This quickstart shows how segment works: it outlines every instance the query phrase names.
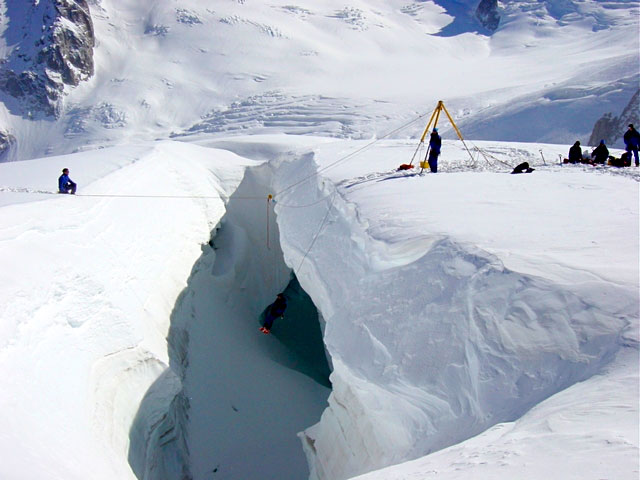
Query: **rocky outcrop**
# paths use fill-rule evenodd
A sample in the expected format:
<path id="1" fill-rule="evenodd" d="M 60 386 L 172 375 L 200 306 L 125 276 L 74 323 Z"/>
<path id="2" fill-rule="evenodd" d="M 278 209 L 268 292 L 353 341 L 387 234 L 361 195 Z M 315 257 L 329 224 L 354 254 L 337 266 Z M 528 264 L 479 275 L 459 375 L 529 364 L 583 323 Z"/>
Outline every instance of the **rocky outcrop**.
<path id="1" fill-rule="evenodd" d="M 494 31 L 499 27 L 500 17 L 498 10 L 498 0 L 481 0 L 481 1 L 476 9 L 475 15 L 482 25 L 489 30 Z"/>
<path id="2" fill-rule="evenodd" d="M 0 162 L 12 160 L 15 144 L 16 146 L 16 138 L 11 134 L 3 130 L 0 130 Z"/>
<path id="3" fill-rule="evenodd" d="M 20 39 L 7 57 L 0 60 L 2 67 L 0 71 L 0 89 L 18 100 L 18 104 L 22 114 L 32 115 L 42 112 L 46 115 L 57 115 L 60 110 L 60 100 L 64 92 L 65 86 L 76 86 L 82 81 L 91 77 L 94 73 L 93 50 L 95 43 L 93 24 L 86 0 L 41 0 L 36 2 L 28 1 L 10 3 L 7 8 L 8 30 L 4 35 Z"/>
<path id="4" fill-rule="evenodd" d="M 594 146 L 599 144 L 600 140 L 604 140 L 607 145 L 612 145 L 622 147 L 623 145 L 622 137 L 626 131 L 629 124 L 640 125 L 640 89 L 638 89 L 619 117 L 614 117 L 612 112 L 606 113 L 599 119 L 596 122 L 589 140 L 589 145 Z"/>

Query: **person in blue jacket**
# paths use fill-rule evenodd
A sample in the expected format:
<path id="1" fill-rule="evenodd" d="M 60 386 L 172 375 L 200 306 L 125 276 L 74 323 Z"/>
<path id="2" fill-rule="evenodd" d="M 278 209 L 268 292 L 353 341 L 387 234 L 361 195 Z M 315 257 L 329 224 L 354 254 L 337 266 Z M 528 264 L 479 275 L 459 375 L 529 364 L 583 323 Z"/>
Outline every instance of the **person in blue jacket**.
<path id="1" fill-rule="evenodd" d="M 441 138 L 438 134 L 437 128 L 434 128 L 430 136 L 429 146 L 430 150 L 428 161 L 430 169 L 433 173 L 437 173 L 437 163 L 438 157 L 441 152 Z"/>
<path id="2" fill-rule="evenodd" d="M 635 160 L 635 166 L 638 167 L 640 162 L 639 161 L 640 137 L 640 133 L 634 128 L 633 124 L 629 124 L 628 129 L 625 133 L 623 137 L 627 152 L 633 153 Z"/>
<path id="3" fill-rule="evenodd" d="M 275 301 L 268 307 L 267 311 L 263 325 L 259 330 L 266 334 L 270 333 L 274 320 L 279 317 L 283 317 L 285 311 L 287 307 L 286 299 L 282 293 L 279 293 L 277 296 Z"/>
<path id="4" fill-rule="evenodd" d="M 72 194 L 76 193 L 77 184 L 70 179 L 69 174 L 69 169 L 65 167 L 62 171 L 62 175 L 60 176 L 58 181 L 59 193 L 68 194 L 68 193 Z"/>

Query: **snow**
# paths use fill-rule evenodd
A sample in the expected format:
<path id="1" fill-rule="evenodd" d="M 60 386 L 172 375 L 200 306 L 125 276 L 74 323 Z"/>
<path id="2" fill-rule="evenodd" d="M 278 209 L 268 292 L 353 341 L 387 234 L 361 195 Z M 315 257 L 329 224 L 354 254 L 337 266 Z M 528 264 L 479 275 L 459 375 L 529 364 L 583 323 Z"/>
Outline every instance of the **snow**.
<path id="1" fill-rule="evenodd" d="M 594 276 L 613 282 L 623 280 L 626 285 L 638 280 L 635 262 L 615 267 L 610 263 L 611 245 L 629 259 L 638 256 L 635 234 L 638 230 L 637 214 L 638 198 L 637 184 L 620 177 L 602 177 L 564 167 L 548 169 L 539 167 L 535 175 L 512 175 L 497 183 L 494 172 L 475 173 L 459 172 L 426 179 L 411 177 L 369 183 L 363 188 L 346 179 L 343 184 L 349 200 L 364 206 L 360 209 L 364 218 L 369 216 L 367 205 L 374 209 L 376 221 L 369 221 L 367 228 L 370 236 L 393 244 L 424 236 L 447 235 L 476 246 L 501 258 L 507 268 L 553 279 L 564 284 L 586 281 Z M 385 162 L 390 149 L 399 154 L 397 146 L 392 144 L 378 153 L 368 152 L 367 163 L 374 165 Z M 463 158 L 464 153 L 454 144 L 445 144 L 442 160 L 446 172 L 448 159 Z M 585 220 L 602 228 L 588 233 L 587 245 L 577 249 L 570 239 L 585 237 Z M 525 145 L 512 145 L 513 154 L 535 159 L 537 151 Z M 393 199 L 397 196 L 398 186 L 393 183 L 398 182 L 408 202 L 398 205 Z M 566 150 L 548 145 L 540 145 L 548 157 L 556 157 L 552 152 Z M 496 220 L 486 214 L 498 203 L 501 207 L 501 214 Z M 337 181 L 342 181 L 340 169 L 336 169 L 329 174 Z M 407 145 L 403 158 L 409 158 L 411 145 Z M 487 143 L 477 142 L 481 148 L 491 148 Z M 613 210 L 620 210 L 620 217 L 610 215 Z M 560 230 L 568 241 L 557 238 Z M 594 197 L 602 195 L 594 208 Z M 602 189 L 611 190 L 612 194 L 604 194 Z M 623 268 L 617 272 L 611 268 Z"/>
<path id="2" fill-rule="evenodd" d="M 100 194 L 120 195 L 211 195 L 228 193 L 241 178 L 243 167 L 252 163 L 222 151 L 213 159 L 210 150 L 184 144 L 162 143 L 156 145 L 104 150 L 82 155 L 84 175 L 74 176 L 74 155 L 63 160 L 85 196 L 72 197 L 38 193 L 28 202 L 2 206 L 1 263 L 13 266 L 2 270 L 2 302 L 1 344 L 3 388 L 2 411 L 12 413 L 2 416 L 2 451 L 14 453 L 2 462 L 2 476 L 28 478 L 84 478 L 90 471 L 93 478 L 134 478 L 127 463 L 128 431 L 146 389 L 168 366 L 166 337 L 169 326 L 169 315 L 194 262 L 224 209 L 221 198 L 190 198 L 168 201 L 162 198 L 119 198 Z M 24 185 L 21 178 L 14 176 L 16 165 L 37 189 L 44 190 L 56 183 L 50 158 L 26 162 L 2 164 L 2 177 Z M 183 167 L 193 172 L 187 177 L 177 175 Z M 14 197 L 29 196 L 24 193 L 2 194 Z"/>
<path id="3" fill-rule="evenodd" d="M 273 344 L 265 351 L 253 320 L 288 279 L 285 265 L 254 249 L 265 244 L 263 223 L 262 209 L 242 202 L 264 202 L 266 191 L 273 190 L 284 258 L 321 311 L 326 327 L 324 339 L 333 364 L 333 389 L 321 422 L 304 433 L 313 478 L 344 478 L 456 444 L 496 424 L 515 421 L 544 399 L 556 409 L 553 395 L 597 373 L 613 382 L 621 374 L 611 361 L 622 349 L 637 356 L 638 183 L 633 177 L 616 175 L 615 169 L 538 165 L 533 173 L 517 176 L 495 167 L 467 173 L 452 141 L 445 144 L 440 174 L 400 175 L 388 169 L 414 150 L 408 141 L 388 141 L 370 149 L 365 156 L 326 169 L 323 178 L 313 175 L 319 166 L 361 146 L 358 142 L 301 137 L 289 144 L 285 136 L 222 139 L 226 151 L 176 142 L 166 142 L 83 153 L 86 178 L 76 176 L 82 194 L 74 198 L 42 193 L 3 192 L 23 202 L 3 205 L 3 262 L 23 266 L 3 280 L 3 373 L 10 396 L 3 397 L 3 409 L 15 414 L 3 420 L 3 430 L 21 436 L 4 435 L 2 448 L 20 453 L 2 467 L 8 476 L 19 470 L 34 479 L 54 467 L 65 478 L 80 478 L 87 470 L 124 479 L 132 475 L 126 464 L 127 452 L 134 472 L 176 471 L 178 463 L 154 458 L 152 450 L 131 457 L 132 439 L 147 438 L 181 387 L 181 369 L 187 366 L 185 390 L 195 422 L 190 449 L 194 478 L 204 478 L 209 470 L 226 467 L 228 478 L 248 463 L 236 459 L 239 446 L 212 463 L 210 443 L 195 440 L 216 431 L 237 432 L 238 438 L 214 435 L 222 445 L 264 446 L 273 428 L 256 399 L 276 395 L 267 409 L 301 430 L 323 411 L 323 387 L 267 358 L 288 357 Z M 258 164 L 228 151 L 274 157 L 273 172 L 257 174 L 258 183 L 239 189 L 236 208 L 231 195 L 226 210 L 248 218 L 232 238 L 221 264 L 205 245 L 226 209 L 223 202 L 240 181 L 244 167 Z M 0 165 L 5 179 L 20 165 L 34 191 L 45 191 L 51 182 L 41 159 Z M 40 443 L 66 431 L 72 440 L 32 462 L 19 445 Z M 633 446 L 621 452 L 623 476 L 632 473 L 634 439 L 612 419 L 602 425 Z M 527 151 L 523 145 L 494 144 L 504 162 Z M 618 402 L 637 416 L 637 391 L 628 388 L 620 393 Z M 277 458 L 285 457 L 295 429 L 269 451 Z M 623 204 L 612 216 L 593 214 L 593 202 L 606 208 Z M 628 361 L 623 378 L 637 380 L 637 364 Z M 188 332 L 189 341 L 180 346 L 181 334 L 169 332 L 169 326 Z M 58 160 L 76 171 L 75 155 Z M 56 458 L 83 458 L 68 466 Z M 279 272 L 266 283 L 275 260 Z M 472 219 L 485 214 L 481 230 Z M 240 381 L 239 390 L 219 387 Z M 236 408 L 241 423 L 229 423 Z M 452 221 L 471 210 L 464 223 Z M 135 436 L 126 432 L 136 419 Z M 525 208 L 539 201 L 546 208 Z M 224 323 L 210 324 L 211 314 Z M 363 164 L 371 177 L 363 180 Z M 570 402 L 585 398 L 580 392 Z"/>
<path id="4" fill-rule="evenodd" d="M 333 212 L 297 275 L 318 306 L 327 322 L 325 341 L 334 366 L 333 390 L 321 422 L 304 433 L 314 449 L 307 449 L 314 478 L 344 478 L 453 445 L 497 423 L 515 420 L 543 399 L 601 370 L 625 344 L 637 346 L 638 314 L 638 182 L 555 166 L 536 165 L 537 171 L 528 175 L 509 175 L 505 172 L 456 172 L 455 160 L 443 155 L 442 173 L 421 176 L 391 173 L 366 180 L 353 176 L 361 167 L 355 159 L 326 173 L 339 186 L 337 194 L 318 204 L 308 231 L 300 230 L 300 219 L 283 207 L 278 211 L 286 262 L 297 266 L 318 224 L 330 207 Z M 390 146 L 410 157 L 410 146 L 391 142 L 387 145 L 367 152 L 367 169 L 389 159 Z M 314 179 L 301 183 L 298 196 L 306 203 L 323 195 L 310 189 Z M 323 158 L 335 160 L 337 147 L 320 147 L 317 158 L 322 170 Z M 607 215 L 593 214 L 593 205 L 602 206 Z M 637 391 L 631 390 L 626 402 L 633 405 Z M 631 456 L 626 463 L 628 470 L 635 460 Z M 637 447 L 637 442 L 629 435 L 626 440 Z M 330 252 L 344 252 L 338 259 Z M 514 153 L 524 148 L 513 146 Z"/>
<path id="5" fill-rule="evenodd" d="M 303 0 L 296 3 L 277 1 L 252 3 L 228 1 L 210 7 L 194 0 L 183 1 L 179 7 L 167 0 L 152 3 L 104 0 L 90 4 L 97 43 L 95 50 L 95 76 L 68 94 L 59 122 L 23 119 L 8 100 L 0 116 L 20 140 L 17 159 L 31 158 L 157 138 L 188 132 L 206 118 L 211 134 L 223 128 L 280 133 L 286 130 L 280 120 L 289 121 L 289 132 L 299 123 L 309 134 L 362 138 L 388 131 L 444 99 L 469 138 L 571 144 L 575 139 L 588 137 L 597 118 L 608 112 L 618 115 L 639 86 L 637 5 L 631 1 L 601 2 L 510 2 L 502 8 L 503 25 L 490 37 L 472 30 L 449 37 L 437 33 L 453 18 L 434 2 L 359 1 L 348 7 L 336 0 L 320 3 Z M 235 102 L 275 110 L 267 118 L 257 114 L 247 126 L 227 114 Z M 311 105 L 300 112 L 299 99 L 312 99 Z M 403 138 L 415 137 L 416 132 L 405 131 Z"/>
<path id="6" fill-rule="evenodd" d="M 456 479 L 472 476 L 479 479 L 514 477 L 525 479 L 552 477 L 567 479 L 600 478 L 632 478 L 638 475 L 637 451 L 638 411 L 629 404 L 629 392 L 637 393 L 637 351 L 624 356 L 607 370 L 606 375 L 598 375 L 575 385 L 541 403 L 515 422 L 498 424 L 485 432 L 460 444 L 414 461 L 357 477 L 360 480 L 402 480 L 435 478 L 442 479 Z"/>
<path id="7" fill-rule="evenodd" d="M 603 112 L 618 115 L 639 86 L 637 1 L 520 1 L 501 3 L 501 27 L 489 37 L 471 19 L 474 3 L 372 1 L 336 2 L 226 1 L 207 7 L 195 0 L 146 2 L 90 1 L 96 36 L 96 75 L 68 93 L 60 119 L 32 119 L 16 110 L 17 102 L 1 93 L 0 121 L 19 142 L 14 162 L 0 164 L 0 363 L 0 451 L 0 477 L 9 479 L 246 478 L 376 479 L 541 477 L 634 479 L 638 477 L 639 182 L 639 169 L 559 164 L 576 138 L 584 139 Z M 444 137 L 439 174 L 395 171 L 410 160 L 430 113 L 441 98 L 466 136 L 472 159 L 443 117 L 438 125 Z M 296 290 L 288 313 L 268 337 L 257 331 L 259 314 L 289 283 L 292 272 L 315 306 Z M 6 55 L 31 28 L 6 1 L 0 1 L 0 48 Z M 312 328 L 322 331 L 324 345 L 313 355 L 329 358 L 331 386 L 305 350 L 307 338 L 290 336 Z M 62 167 L 80 187 L 75 197 L 54 194 Z M 536 169 L 532 174 L 509 175 L 512 167 L 526 160 Z"/>

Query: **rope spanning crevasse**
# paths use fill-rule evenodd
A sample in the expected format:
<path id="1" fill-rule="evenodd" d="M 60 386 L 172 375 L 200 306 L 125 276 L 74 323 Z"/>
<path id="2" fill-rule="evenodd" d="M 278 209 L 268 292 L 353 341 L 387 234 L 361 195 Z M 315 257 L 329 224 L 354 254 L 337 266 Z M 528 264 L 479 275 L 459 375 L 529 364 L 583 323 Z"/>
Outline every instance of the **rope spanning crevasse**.
<path id="1" fill-rule="evenodd" d="M 322 232 L 327 221 L 330 213 L 333 207 L 333 205 L 337 191 L 334 191 L 332 195 L 331 201 L 328 208 L 326 213 L 317 231 L 312 238 L 309 246 L 300 262 L 297 269 L 293 271 L 297 276 L 300 271 L 305 260 L 312 249 L 316 241 Z"/>
<path id="2" fill-rule="evenodd" d="M 143 198 L 166 199 L 220 199 L 226 201 L 230 197 L 219 195 L 167 195 L 133 194 L 81 194 L 77 193 L 72 196 L 79 197 L 112 198 Z M 18 187 L 0 187 L 0 192 L 13 193 L 39 194 L 54 195 L 59 195 L 59 192 L 33 189 Z M 242 196 L 237 198 L 255 200 L 264 200 L 264 197 L 260 196 Z M 66 195 L 70 194 L 61 194 Z"/>
<path id="3" fill-rule="evenodd" d="M 428 114 L 423 114 L 378 138 L 374 140 L 354 151 L 317 170 L 316 172 L 305 177 L 284 188 L 275 194 L 276 197 L 287 191 L 303 183 L 308 180 L 317 176 L 331 168 L 336 166 L 341 163 L 346 161 L 367 150 L 380 141 L 407 128 L 426 116 Z"/>
<path id="4" fill-rule="evenodd" d="M 366 151 L 379 142 L 409 127 L 418 121 L 426 117 L 430 113 L 424 113 L 403 124 L 350 153 L 317 170 L 313 173 L 285 187 L 271 196 L 272 200 L 310 179 L 316 177 L 330 169 Z M 75 194 L 79 197 L 114 198 L 146 198 L 169 199 L 217 199 L 228 200 L 229 196 L 215 195 L 154 195 L 132 194 Z M 441 111 L 444 111 L 471 158 L 475 162 L 474 158 L 454 121 L 441 100 L 431 115 L 429 122 L 423 133 L 417 149 L 411 160 L 412 164 L 418 151 L 423 144 L 427 132 L 432 123 L 436 126 Z M 57 192 L 46 191 L 23 188 L 0 187 L 0 192 L 44 194 L 57 194 Z M 280 206 L 290 208 L 302 208 L 315 205 L 327 198 L 330 194 L 317 201 L 306 205 L 290 205 L 279 203 Z M 252 196 L 233 196 L 237 199 L 256 200 L 264 200 L 264 197 Z M 475 151 L 479 152 L 490 165 L 488 154 L 472 143 Z M 492 156 L 497 161 L 511 167 L 506 163 Z"/>
<path id="5" fill-rule="evenodd" d="M 407 128 L 428 115 L 427 113 L 416 117 L 400 126 L 392 130 L 350 153 L 317 170 L 313 173 L 287 186 L 276 193 L 268 195 L 266 209 L 266 237 L 267 249 L 270 249 L 270 211 L 277 197 L 290 190 L 340 164 L 350 160 L 369 149 L 379 142 Z M 278 202 L 279 206 L 286 208 L 306 208 L 314 206 L 331 197 L 328 209 L 294 273 L 299 272 L 325 226 L 334 203 L 337 190 L 313 202 L 302 205 L 294 205 Z M 219 199 L 227 202 L 230 197 L 219 195 L 157 195 L 135 194 L 75 194 L 76 197 L 110 198 L 178 199 Z M 441 100 L 439 101 L 423 133 L 418 146 L 411 159 L 411 166 L 420 149 L 424 144 L 425 137 L 433 122 L 434 129 L 442 110 L 444 111 L 475 166 L 476 161 L 464 140 L 457 126 Z M 58 195 L 57 192 L 46 191 L 23 188 L 0 187 L 0 192 Z M 235 199 L 264 201 L 264 196 L 234 196 Z M 489 164 L 488 154 L 478 147 L 472 144 L 474 148 L 485 160 Z M 496 161 L 510 167 L 507 163 L 499 159 L 492 157 Z"/>

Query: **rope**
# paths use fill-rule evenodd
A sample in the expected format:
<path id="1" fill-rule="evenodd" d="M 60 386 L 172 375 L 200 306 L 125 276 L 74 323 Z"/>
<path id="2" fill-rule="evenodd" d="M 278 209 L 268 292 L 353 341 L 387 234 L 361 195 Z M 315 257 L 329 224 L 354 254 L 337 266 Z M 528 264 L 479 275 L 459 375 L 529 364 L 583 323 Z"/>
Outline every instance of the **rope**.
<path id="1" fill-rule="evenodd" d="M 215 199 L 228 200 L 230 196 L 214 195 L 154 195 L 132 194 L 73 194 L 73 196 L 78 197 L 114 198 L 146 198 L 169 199 Z M 59 195 L 72 195 L 70 194 L 60 194 L 57 192 L 31 189 L 19 187 L 0 187 L 0 192 L 36 194 Z M 234 196 L 234 199 L 240 199 L 263 200 L 264 196 Z"/>
<path id="2" fill-rule="evenodd" d="M 407 128 L 428 115 L 430 113 L 424 113 L 363 146 L 352 152 L 323 167 L 318 169 L 313 173 L 289 185 L 272 196 L 276 197 L 284 193 L 312 178 L 365 151 L 380 141 L 389 137 Z M 230 197 L 218 195 L 213 196 L 203 195 L 152 195 L 130 194 L 75 194 L 75 196 L 80 197 L 111 198 L 146 198 L 169 199 L 215 199 L 228 200 Z M 56 195 L 58 192 L 42 191 L 37 191 L 19 188 L 0 187 L 0 191 L 6 191 L 18 193 L 38 193 Z M 289 208 L 304 208 L 315 205 L 321 202 L 331 194 L 307 205 L 288 205 L 279 203 L 279 205 Z M 234 199 L 261 200 L 265 197 L 251 196 L 233 196 Z M 414 157 L 420 147 L 419 145 Z"/>
<path id="3" fill-rule="evenodd" d="M 270 221 L 269 217 L 270 211 L 270 204 L 272 197 L 270 194 L 267 198 L 266 211 L 266 245 L 268 250 L 270 250 Z"/>
<path id="4" fill-rule="evenodd" d="M 337 191 L 334 191 L 329 207 L 319 227 L 303 257 L 297 269 L 298 270 L 293 272 L 295 273 L 297 277 L 299 273 L 304 262 L 314 245 L 316 241 L 320 235 L 325 225 L 329 215 L 333 207 L 333 205 Z"/>
<path id="5" fill-rule="evenodd" d="M 428 114 L 423 114 L 393 130 L 351 153 L 339 159 L 296 182 L 284 188 L 273 196 L 278 196 L 285 192 L 314 177 L 348 159 L 355 156 L 369 148 L 378 142 L 406 128 L 426 116 Z M 117 198 L 160 198 L 206 199 L 214 199 L 218 198 L 224 200 L 230 199 L 229 197 L 217 195 L 216 196 L 196 195 L 151 195 L 129 194 L 75 194 L 75 196 L 80 197 Z M 22 188 L 0 187 L 0 191 L 5 191 L 17 193 L 37 193 L 57 195 L 57 192 L 33 190 Z M 289 205 L 278 202 L 278 205 L 289 208 L 304 208 L 318 204 L 332 194 L 330 194 L 317 201 L 306 205 Z M 234 196 L 233 199 L 240 199 L 261 200 L 265 197 L 251 196 Z"/>
<path id="6" fill-rule="evenodd" d="M 325 196 L 311 203 L 306 204 L 302 205 L 292 205 L 282 204 L 281 202 L 277 202 L 277 205 L 287 208 L 305 208 L 309 207 L 314 206 L 322 202 L 334 193 L 330 193 Z"/>
<path id="7" fill-rule="evenodd" d="M 87 197 L 110 198 L 147 198 L 170 199 L 215 199 L 228 200 L 230 196 L 212 195 L 151 195 L 129 194 L 75 194 L 76 197 Z M 264 196 L 234 196 L 234 199 L 242 199 L 263 200 Z"/>
<path id="8" fill-rule="evenodd" d="M 511 165 L 488 153 L 476 145 L 471 142 L 470 142 L 473 146 L 483 157 L 488 164 L 492 166 L 487 157 L 489 157 L 498 162 L 509 168 L 513 168 Z"/>
<path id="9" fill-rule="evenodd" d="M 17 193 L 43 194 L 55 194 L 56 192 L 47 191 L 31 189 L 23 187 L 0 187 L 0 192 Z"/>
<path id="10" fill-rule="evenodd" d="M 75 197 L 115 198 L 143 198 L 166 199 L 214 199 L 229 200 L 231 197 L 217 195 L 213 196 L 201 195 L 151 195 L 129 194 L 74 194 Z M 40 190 L 35 190 L 24 188 L 0 187 L 0 192 L 35 194 L 60 195 L 72 195 L 70 194 L 60 194 L 56 192 Z M 285 204 L 281 202 L 276 202 L 279 206 L 287 208 L 305 208 L 316 205 L 331 196 L 331 193 L 311 203 L 300 205 L 295 205 Z M 234 195 L 232 199 L 253 200 L 264 200 L 264 196 L 240 196 Z"/>
<path id="11" fill-rule="evenodd" d="M 416 156 L 417 154 L 420 159 L 420 157 L 418 154 L 418 153 L 423 145 L 424 147 L 424 142 L 419 142 L 419 143 L 413 155 L 409 164 L 412 166 Z"/>
<path id="12" fill-rule="evenodd" d="M 311 174 L 292 184 L 284 188 L 274 195 L 278 196 L 287 191 L 316 176 L 318 176 L 323 172 L 355 156 L 369 148 L 378 142 L 408 127 L 429 114 L 426 113 L 419 116 L 395 129 L 374 140 L 362 147 L 317 170 L 315 173 Z"/>

